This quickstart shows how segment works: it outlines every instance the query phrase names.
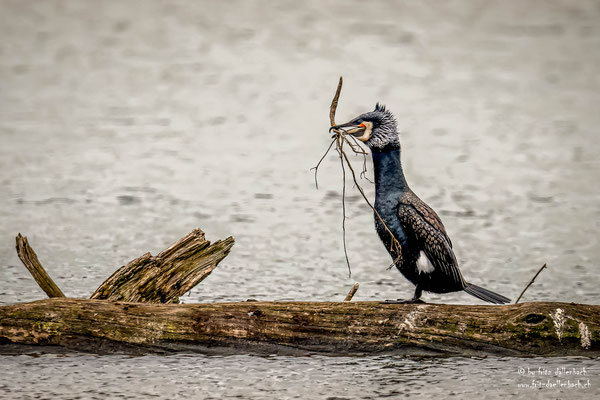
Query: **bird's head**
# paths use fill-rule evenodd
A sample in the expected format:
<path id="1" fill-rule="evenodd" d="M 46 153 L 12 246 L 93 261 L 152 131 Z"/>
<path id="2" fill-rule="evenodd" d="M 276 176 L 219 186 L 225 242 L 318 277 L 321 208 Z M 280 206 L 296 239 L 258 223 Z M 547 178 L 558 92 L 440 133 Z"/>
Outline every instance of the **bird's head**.
<path id="1" fill-rule="evenodd" d="M 392 113 L 386 109 L 386 107 L 378 103 L 373 111 L 362 114 L 356 117 L 347 123 L 334 126 L 330 128 L 330 131 L 334 129 L 339 129 L 346 134 L 350 134 L 359 140 L 363 142 L 370 148 L 375 151 L 381 151 L 385 149 L 396 148 L 400 147 L 396 121 Z"/>

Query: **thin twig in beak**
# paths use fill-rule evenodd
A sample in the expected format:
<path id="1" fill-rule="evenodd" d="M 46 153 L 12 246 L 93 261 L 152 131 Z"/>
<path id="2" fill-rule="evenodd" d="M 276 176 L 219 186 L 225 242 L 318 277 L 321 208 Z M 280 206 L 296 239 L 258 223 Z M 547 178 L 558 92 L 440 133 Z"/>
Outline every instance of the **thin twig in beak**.
<path id="1" fill-rule="evenodd" d="M 336 92 L 330 108 L 330 125 L 329 132 L 334 132 L 333 139 L 328 148 L 315 167 L 315 183 L 318 189 L 317 178 L 318 168 L 331 149 L 334 143 L 336 143 L 336 150 L 340 158 L 342 169 L 343 178 L 342 199 L 342 203 L 343 219 L 342 223 L 344 252 L 350 275 L 351 273 L 350 264 L 346 244 L 345 219 L 346 219 L 345 208 L 345 191 L 346 171 L 345 167 L 347 166 L 351 173 L 355 186 L 359 191 L 365 201 L 374 212 L 376 217 L 380 221 L 392 240 L 390 244 L 390 249 L 397 253 L 397 257 L 390 266 L 390 268 L 397 263 L 401 261 L 401 245 L 367 197 L 362 188 L 358 183 L 356 175 L 346 153 L 343 148 L 344 143 L 347 143 L 354 153 L 363 155 L 363 170 L 361 173 L 361 177 L 366 173 L 366 158 L 367 154 L 359 144 L 354 136 L 349 134 L 355 143 L 354 146 L 347 137 L 348 131 L 344 129 L 344 125 L 348 126 L 351 124 L 343 124 L 339 126 L 335 124 L 335 113 L 337 106 L 342 84 L 342 76 L 340 78 Z M 358 151 L 355 145 L 360 149 Z"/>

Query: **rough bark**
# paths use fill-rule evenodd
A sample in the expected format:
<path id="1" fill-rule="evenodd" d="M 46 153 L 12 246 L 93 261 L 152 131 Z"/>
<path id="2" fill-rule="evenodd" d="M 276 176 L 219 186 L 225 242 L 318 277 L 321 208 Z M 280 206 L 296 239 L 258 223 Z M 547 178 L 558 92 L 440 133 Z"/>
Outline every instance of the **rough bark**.
<path id="1" fill-rule="evenodd" d="M 332 354 L 388 353 L 412 355 L 477 355 L 548 356 L 571 355 L 596 357 L 600 355 L 600 306 L 562 303 L 526 303 L 502 306 L 479 306 L 428 304 L 387 305 L 374 302 L 311 303 L 307 302 L 260 302 L 166 305 L 55 298 L 28 303 L 0 307 L 0 344 L 0 353 L 6 344 L 55 345 L 89 351 L 135 348 L 144 351 L 241 351 L 279 353 L 324 352 Z"/>
<path id="2" fill-rule="evenodd" d="M 179 240 L 155 256 L 147 253 L 138 258 L 133 260 L 115 272 L 92 294 L 91 299 L 103 299 L 115 301 L 124 301 L 144 303 L 178 303 L 178 297 L 190 290 L 209 275 L 229 252 L 234 243 L 233 236 L 213 244 L 206 240 L 203 230 L 195 229 L 189 234 Z"/>
<path id="3" fill-rule="evenodd" d="M 18 256 L 40 287 L 50 298 L 57 297 L 66 297 L 63 293 L 47 273 L 39 261 L 37 255 L 30 245 L 26 237 L 23 236 L 19 233 L 16 238 L 16 248 Z"/>

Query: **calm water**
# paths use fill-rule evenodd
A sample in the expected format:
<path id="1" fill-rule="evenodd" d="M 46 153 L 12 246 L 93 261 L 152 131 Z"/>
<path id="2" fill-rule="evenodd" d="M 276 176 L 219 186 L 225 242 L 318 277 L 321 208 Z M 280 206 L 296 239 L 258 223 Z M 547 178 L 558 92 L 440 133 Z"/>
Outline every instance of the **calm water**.
<path id="1" fill-rule="evenodd" d="M 315 189 L 311 170 L 328 144 L 328 108 L 339 74 L 346 78 L 338 113 L 339 123 L 384 102 L 396 115 L 402 130 L 403 160 L 409 185 L 443 217 L 466 278 L 514 299 L 543 262 L 549 266 L 528 291 L 525 299 L 599 303 L 600 209 L 598 127 L 600 123 L 600 6 L 598 2 L 416 2 L 409 4 L 316 1 L 308 2 L 148 2 L 0 1 L 0 305 L 45 297 L 14 254 L 14 235 L 27 235 L 45 267 L 68 296 L 86 297 L 119 266 L 147 251 L 157 252 L 198 226 L 213 240 L 235 235 L 235 248 L 211 276 L 182 300 L 189 302 L 246 300 L 341 300 L 355 280 L 362 283 L 355 300 L 409 297 L 413 288 L 394 270 L 385 270 L 390 260 L 374 231 L 371 213 L 355 191 L 348 193 L 348 243 L 353 275 L 348 279 L 341 243 L 341 172 L 335 155 L 327 157 L 320 172 L 320 190 Z M 452 393 L 458 398 L 534 397 L 555 398 L 600 396 L 599 361 L 570 359 L 463 359 L 413 360 L 389 358 L 148 356 L 137 357 L 71 355 L 0 356 L 0 397 L 133 397 L 374 398 L 421 394 L 425 398 Z M 562 366 L 590 370 L 591 389 L 523 389 L 519 367 L 555 369 Z M 432 302 L 471 303 L 478 301 L 465 294 L 425 295 Z M 372 184 L 362 181 L 372 198 Z"/>

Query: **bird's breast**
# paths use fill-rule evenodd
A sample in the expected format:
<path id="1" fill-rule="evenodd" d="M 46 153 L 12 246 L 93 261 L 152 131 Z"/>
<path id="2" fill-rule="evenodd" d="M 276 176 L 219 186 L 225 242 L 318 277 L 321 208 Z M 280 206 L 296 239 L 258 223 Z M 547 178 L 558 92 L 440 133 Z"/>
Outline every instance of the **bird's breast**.
<path id="1" fill-rule="evenodd" d="M 376 214 L 374 214 L 376 229 L 380 238 L 387 247 L 391 240 L 390 231 L 398 241 L 402 246 L 406 241 L 406 235 L 398 215 L 399 200 L 397 199 L 384 198 L 384 199 L 376 197 L 375 206 Z"/>

